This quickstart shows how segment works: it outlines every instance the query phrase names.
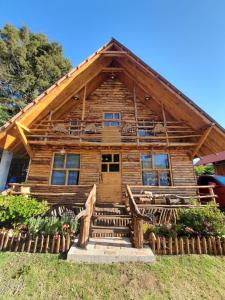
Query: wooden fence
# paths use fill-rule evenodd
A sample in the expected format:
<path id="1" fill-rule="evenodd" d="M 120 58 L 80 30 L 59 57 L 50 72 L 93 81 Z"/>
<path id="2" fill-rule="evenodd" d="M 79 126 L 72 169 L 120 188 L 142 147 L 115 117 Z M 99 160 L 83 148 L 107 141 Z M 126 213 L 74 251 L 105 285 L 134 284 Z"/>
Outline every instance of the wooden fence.
<path id="1" fill-rule="evenodd" d="M 154 254 L 159 255 L 174 255 L 197 254 L 221 255 L 225 255 L 225 238 L 213 237 L 214 236 L 200 238 L 200 237 L 191 238 L 187 237 L 181 238 L 183 237 L 177 238 L 178 237 L 172 238 L 162 237 L 156 236 L 151 232 L 149 240 L 149 244 Z"/>
<path id="2" fill-rule="evenodd" d="M 75 238 L 67 234 L 66 236 L 62 235 L 56 235 L 52 236 L 48 235 L 38 235 L 34 236 L 29 234 L 22 234 L 20 233 L 13 237 L 10 232 L 6 231 L 0 233 L 0 251 L 22 252 L 37 253 L 56 253 L 54 254 L 64 253 L 68 252 Z"/>

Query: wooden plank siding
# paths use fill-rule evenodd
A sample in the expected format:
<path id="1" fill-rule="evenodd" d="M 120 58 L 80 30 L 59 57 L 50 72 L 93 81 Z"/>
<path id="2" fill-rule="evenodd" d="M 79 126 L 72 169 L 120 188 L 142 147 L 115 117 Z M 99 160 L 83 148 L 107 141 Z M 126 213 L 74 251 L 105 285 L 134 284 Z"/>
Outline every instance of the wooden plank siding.
<path id="1" fill-rule="evenodd" d="M 79 150 L 75 148 L 70 148 L 64 150 L 69 153 L 75 153 L 80 154 L 80 159 L 81 163 L 79 185 L 90 185 L 97 184 L 97 191 L 100 178 L 100 172 L 101 150 Z M 121 163 L 122 191 L 123 199 L 125 199 L 125 195 L 126 185 L 142 185 L 142 173 L 140 161 L 140 156 L 141 152 L 137 150 L 120 150 L 121 158 Z M 171 172 L 172 184 L 176 186 L 195 185 L 196 183 L 196 179 L 194 173 L 191 159 L 186 153 L 177 150 L 173 152 L 169 152 L 171 164 Z M 43 149 L 35 152 L 35 156 L 30 163 L 29 173 L 27 179 L 27 183 L 37 184 L 38 183 L 46 184 L 46 185 L 50 184 L 51 172 L 51 166 L 52 158 L 55 152 L 60 152 L 61 148 L 54 148 L 47 151 Z M 151 151 L 144 150 L 144 153 L 151 153 Z M 158 191 L 165 191 L 162 189 L 157 188 Z M 69 190 L 73 187 L 67 186 L 68 190 Z"/>

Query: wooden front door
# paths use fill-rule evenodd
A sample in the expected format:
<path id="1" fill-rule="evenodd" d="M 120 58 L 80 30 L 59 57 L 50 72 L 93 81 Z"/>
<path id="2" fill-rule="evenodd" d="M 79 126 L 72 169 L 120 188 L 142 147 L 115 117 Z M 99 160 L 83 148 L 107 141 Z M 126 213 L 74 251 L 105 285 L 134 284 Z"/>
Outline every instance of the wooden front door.
<path id="1" fill-rule="evenodd" d="M 116 203 L 121 202 L 121 158 L 119 153 L 102 153 L 101 156 L 101 162 L 100 171 L 101 169 L 100 177 L 100 181 L 98 189 L 98 201 L 101 202 L 114 202 Z"/>

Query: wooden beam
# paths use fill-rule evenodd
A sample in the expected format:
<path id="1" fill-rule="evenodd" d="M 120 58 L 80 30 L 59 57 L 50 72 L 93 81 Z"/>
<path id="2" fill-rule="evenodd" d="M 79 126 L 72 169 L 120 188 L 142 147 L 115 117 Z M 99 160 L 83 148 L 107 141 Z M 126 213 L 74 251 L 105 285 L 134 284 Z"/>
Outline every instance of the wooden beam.
<path id="1" fill-rule="evenodd" d="M 31 130 L 22 124 L 19 123 L 19 126 L 24 130 L 30 133 L 31 131 Z"/>
<path id="2" fill-rule="evenodd" d="M 197 145 L 192 154 L 192 158 L 194 158 L 201 148 L 209 135 L 211 131 L 215 125 L 213 122 L 210 127 L 207 128 L 201 137 L 198 144 Z"/>
<path id="3" fill-rule="evenodd" d="M 136 130 L 138 131 L 138 117 L 137 108 L 136 89 L 135 82 L 133 88 L 133 93 L 134 109 L 135 118 Z M 139 137 L 137 140 L 138 146 L 139 144 Z M 138 134 L 138 132 L 136 133 Z"/>
<path id="4" fill-rule="evenodd" d="M 115 72 L 122 72 L 125 70 L 123 68 L 119 67 L 105 67 L 107 68 L 103 68 L 102 71 L 102 72 L 106 73 Z"/>
<path id="5" fill-rule="evenodd" d="M 167 145 L 168 147 L 169 145 L 169 140 L 167 128 L 167 124 L 166 117 L 165 113 L 164 106 L 162 103 L 161 105 L 163 118 L 164 126 L 166 132 L 164 133 L 166 133 Z"/>
<path id="6" fill-rule="evenodd" d="M 83 99 L 82 108 L 82 115 L 81 120 L 84 121 L 85 115 L 86 100 L 86 93 L 87 89 L 85 84 L 84 91 Z"/>
<path id="7" fill-rule="evenodd" d="M 31 159 L 32 159 L 33 155 L 33 153 L 27 139 L 26 135 L 24 134 L 23 127 L 25 126 L 20 126 L 22 125 L 18 122 L 15 122 L 16 126 L 17 129 L 20 136 L 22 142 L 25 148 Z"/>

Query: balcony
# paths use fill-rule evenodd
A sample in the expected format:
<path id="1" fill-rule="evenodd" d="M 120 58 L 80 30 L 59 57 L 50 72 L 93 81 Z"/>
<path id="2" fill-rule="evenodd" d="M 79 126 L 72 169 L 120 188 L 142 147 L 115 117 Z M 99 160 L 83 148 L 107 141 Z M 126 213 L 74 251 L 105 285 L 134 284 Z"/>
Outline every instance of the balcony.
<path id="1" fill-rule="evenodd" d="M 126 145 L 139 146 L 170 147 L 193 147 L 197 145 L 199 140 L 202 135 L 202 132 L 193 130 L 180 122 L 172 121 L 166 123 L 154 121 L 142 120 L 137 120 L 137 122 L 130 120 L 115 122 L 115 120 L 103 120 L 91 120 L 87 121 L 73 120 L 67 121 L 63 120 L 45 121 L 39 124 L 36 124 L 26 135 L 29 144 L 41 144 L 64 145 L 81 145 L 122 146 Z"/>

